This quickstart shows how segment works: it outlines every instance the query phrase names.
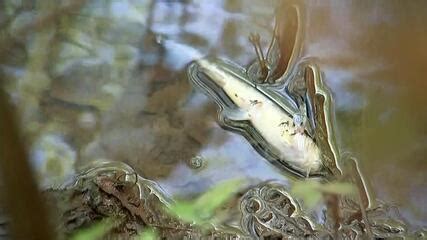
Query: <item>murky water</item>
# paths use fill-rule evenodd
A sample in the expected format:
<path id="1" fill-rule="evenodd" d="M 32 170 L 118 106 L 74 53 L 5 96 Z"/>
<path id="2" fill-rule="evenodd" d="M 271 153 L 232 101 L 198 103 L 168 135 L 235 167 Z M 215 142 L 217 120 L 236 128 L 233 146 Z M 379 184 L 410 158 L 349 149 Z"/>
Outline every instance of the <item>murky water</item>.
<path id="1" fill-rule="evenodd" d="M 215 103 L 191 86 L 185 70 L 189 62 L 208 54 L 228 59 L 245 66 L 255 59 L 255 52 L 247 38 L 252 31 L 261 34 L 261 45 L 267 49 L 273 27 L 274 2 L 254 1 L 130 1 L 92 1 L 88 6 L 34 32 L 28 31 L 14 36 L 14 30 L 55 9 L 52 5 L 39 3 L 21 7 L 11 4 L 0 4 L 7 14 L 2 21 L 2 26 L 12 25 L 10 47 L 1 51 L 1 76 L 5 82 L 5 86 L 20 111 L 30 143 L 35 149 L 44 148 L 45 155 L 39 153 L 35 158 L 41 175 L 50 176 L 45 172 L 69 172 L 60 162 L 66 148 L 67 162 L 75 161 L 76 167 L 101 159 L 126 162 L 146 178 L 156 180 L 168 194 L 187 197 L 199 194 L 219 181 L 239 177 L 249 178 L 253 184 L 274 179 L 286 182 L 284 176 L 267 162 L 242 136 L 222 129 L 217 122 L 218 113 Z M 425 69 L 427 29 L 424 25 L 427 20 L 425 1 L 345 1 L 297 1 L 304 16 L 301 58 L 307 57 L 314 58 L 324 74 L 324 80 L 334 95 L 340 149 L 349 151 L 359 159 L 361 168 L 375 196 L 398 207 L 404 218 L 414 227 L 427 226 L 427 208 L 423 205 L 427 198 L 426 171 L 427 140 L 426 129 L 427 117 L 424 73 Z M 61 138 L 60 146 L 43 140 Z M 61 174 L 52 184 L 62 181 Z"/>
<path id="2" fill-rule="evenodd" d="M 427 117 L 425 109 L 426 97 L 423 91 L 427 85 L 423 78 L 425 71 L 423 67 L 427 52 L 423 44 L 427 37 L 427 30 L 424 25 L 427 18 L 424 10 L 426 6 L 425 2 L 415 1 L 408 4 L 396 1 L 360 2 L 345 2 L 310 2 L 307 6 L 309 20 L 307 24 L 305 47 L 305 54 L 318 58 L 321 68 L 325 74 L 325 79 L 335 95 L 341 148 L 350 150 L 359 158 L 362 170 L 365 174 L 373 193 L 379 198 L 395 204 L 401 209 L 401 213 L 414 225 L 426 226 L 426 209 L 423 205 L 427 196 L 426 189 L 426 127 Z"/>

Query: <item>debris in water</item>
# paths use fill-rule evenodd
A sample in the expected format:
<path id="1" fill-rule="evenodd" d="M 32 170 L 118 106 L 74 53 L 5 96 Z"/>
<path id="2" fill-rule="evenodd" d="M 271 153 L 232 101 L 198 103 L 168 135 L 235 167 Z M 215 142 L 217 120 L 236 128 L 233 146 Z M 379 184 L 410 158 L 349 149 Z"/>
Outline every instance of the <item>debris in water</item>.
<path id="1" fill-rule="evenodd" d="M 235 233 L 214 229 L 203 231 L 196 226 L 181 221 L 165 211 L 173 202 L 163 191 L 159 185 L 136 174 L 132 168 L 122 162 L 98 162 L 77 177 L 74 183 L 60 190 L 51 189 L 45 192 L 46 197 L 56 210 L 54 218 L 60 223 L 58 227 L 61 233 L 70 236 L 76 231 L 87 227 L 100 220 L 109 218 L 114 219 L 119 223 L 107 235 L 120 239 L 127 239 L 135 236 L 147 228 L 155 229 L 160 239 L 181 239 L 185 238 L 192 239 L 213 239 L 217 237 L 224 239 L 230 239 L 238 237 Z"/>
<path id="2" fill-rule="evenodd" d="M 226 222 L 213 228 L 203 229 L 193 224 L 187 223 L 169 214 L 169 210 L 178 204 L 165 194 L 159 185 L 136 174 L 132 168 L 122 162 L 98 162 L 78 176 L 72 184 L 62 189 L 52 189 L 45 191 L 45 196 L 52 209 L 58 209 L 54 213 L 53 219 L 58 223 L 58 231 L 68 237 L 76 232 L 104 219 L 114 219 L 116 224 L 107 235 L 113 238 L 126 239 L 136 236 L 148 228 L 155 230 L 161 239 L 238 239 L 269 238 L 289 238 L 330 239 L 334 236 L 340 239 L 357 239 L 364 236 L 365 227 L 360 214 L 358 204 L 343 197 L 338 203 L 341 210 L 341 227 L 334 233 L 331 217 L 325 212 L 324 218 L 325 223 L 321 225 L 313 221 L 313 216 L 306 213 L 290 195 L 282 183 L 268 182 L 257 185 L 244 190 L 234 196 L 225 207 L 227 212 L 239 212 L 240 225 Z M 374 238 L 393 238 L 407 235 L 405 224 L 401 223 L 393 208 L 380 204 L 375 208 L 367 210 Z"/>
<path id="3" fill-rule="evenodd" d="M 193 157 L 189 160 L 189 163 L 190 167 L 194 169 L 198 169 L 202 167 L 203 165 L 204 160 L 202 156 L 198 155 Z"/>

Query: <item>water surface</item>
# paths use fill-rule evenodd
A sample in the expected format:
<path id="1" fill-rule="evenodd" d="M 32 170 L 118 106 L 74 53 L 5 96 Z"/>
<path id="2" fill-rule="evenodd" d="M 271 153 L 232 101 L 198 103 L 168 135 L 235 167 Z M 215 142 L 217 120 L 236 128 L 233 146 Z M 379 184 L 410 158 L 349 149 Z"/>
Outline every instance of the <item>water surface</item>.
<path id="1" fill-rule="evenodd" d="M 254 183 L 272 179 L 286 180 L 283 175 L 264 160 L 242 136 L 223 130 L 217 125 L 217 106 L 204 95 L 191 87 L 185 72 L 187 64 L 194 59 L 207 55 L 225 58 L 247 66 L 255 57 L 255 53 L 247 38 L 251 32 L 258 32 L 262 38 L 262 45 L 267 48 L 273 27 L 274 1 L 129 1 L 92 1 L 81 9 L 44 28 L 13 37 L 11 47 L 2 53 L 0 69 L 6 88 L 21 113 L 30 144 L 35 148 L 48 136 L 61 139 L 75 151 L 69 154 L 77 167 L 101 159 L 126 162 L 132 166 L 144 177 L 155 180 L 171 195 L 192 196 L 202 192 L 219 181 L 237 177 L 251 178 Z M 425 68 L 427 33 L 426 1 L 297 1 L 305 16 L 301 57 L 315 58 L 324 74 L 324 80 L 331 89 L 335 99 L 339 146 L 357 157 L 374 196 L 397 206 L 405 219 L 414 226 L 427 226 L 427 209 L 423 204 L 427 200 L 426 171 L 427 140 L 426 127 L 427 120 Z M 7 14 L 1 21 L 9 32 L 54 9 L 50 4 L 38 4 L 20 7 L 13 4 L 2 6 Z M 58 146 L 47 144 L 45 151 L 55 150 L 53 155 L 38 154 L 46 159 L 60 159 L 61 153 Z M 42 174 L 50 169 L 38 161 Z M 201 161 L 201 166 L 191 164 L 193 158 Z"/>

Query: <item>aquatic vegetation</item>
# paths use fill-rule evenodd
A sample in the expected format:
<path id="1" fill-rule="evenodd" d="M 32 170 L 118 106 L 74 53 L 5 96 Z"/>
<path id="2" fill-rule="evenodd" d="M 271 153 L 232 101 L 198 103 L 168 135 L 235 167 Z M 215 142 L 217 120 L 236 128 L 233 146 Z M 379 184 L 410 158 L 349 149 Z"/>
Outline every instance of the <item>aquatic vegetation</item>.
<path id="1" fill-rule="evenodd" d="M 293 184 L 291 191 L 292 195 L 296 198 L 302 199 L 308 209 L 312 208 L 319 204 L 322 199 L 322 194 L 325 193 L 329 194 L 348 195 L 352 195 L 356 194 L 356 190 L 354 185 L 350 183 L 331 182 L 322 184 L 317 181 L 309 180 L 304 181 L 298 181 Z"/>
<path id="2" fill-rule="evenodd" d="M 233 237 L 248 239 L 255 237 L 283 237 L 328 239 L 334 236 L 353 237 L 363 236 L 366 227 L 360 217 L 357 203 L 348 198 L 343 198 L 337 203 L 341 210 L 341 228 L 334 230 L 333 225 L 334 218 L 325 212 L 317 217 L 322 219 L 319 223 L 305 206 L 296 201 L 298 187 L 305 195 L 321 192 L 327 195 L 348 195 L 354 193 L 354 189 L 347 184 L 335 183 L 321 184 L 317 182 L 295 184 L 297 189 L 290 191 L 280 182 L 268 182 L 240 189 L 242 181 L 227 181 L 219 184 L 191 200 L 173 200 L 157 184 L 138 175 L 126 164 L 115 162 L 100 161 L 95 163 L 76 177 L 75 182 L 62 189 L 58 198 L 61 223 L 60 228 L 65 228 L 64 232 L 72 236 L 86 236 L 87 234 L 124 233 L 131 237 L 143 238 L 145 231 L 156 232 L 158 237 L 184 236 L 198 238 L 212 236 L 224 238 Z M 396 219 L 394 210 L 385 205 L 379 205 L 375 208 L 366 210 L 374 237 L 392 237 L 401 236 L 407 233 L 406 227 Z M 92 221 L 106 219 L 79 233 L 74 232 Z M 234 213 L 233 209 L 238 209 L 237 224 L 229 221 L 229 213 Z M 46 194 L 55 196 L 55 190 L 49 190 Z M 114 218 L 114 226 L 109 223 Z"/>
<path id="3" fill-rule="evenodd" d="M 150 228 L 146 228 L 137 236 L 135 240 L 154 240 L 158 239 L 157 233 L 154 229 Z"/>
<path id="4" fill-rule="evenodd" d="M 78 231 L 72 235 L 71 240 L 86 240 L 99 239 L 106 235 L 116 224 L 114 220 L 112 219 L 106 218 L 97 223 L 95 223 L 88 228 L 84 229 L 82 229 Z"/>
<path id="5" fill-rule="evenodd" d="M 59 218 L 62 223 L 58 226 L 65 234 L 75 237 L 72 239 L 81 239 L 88 236 L 113 235 L 117 233 L 138 239 L 143 239 L 155 232 L 157 236 L 169 238 L 177 236 L 198 238 L 212 235 L 224 237 L 237 236 L 238 229 L 229 227 L 223 224 L 226 210 L 220 211 L 224 204 L 233 200 L 240 188 L 241 180 L 224 182 L 207 191 L 193 200 L 174 200 L 164 192 L 159 185 L 138 175 L 130 166 L 120 162 L 98 161 L 85 169 L 74 180 L 62 189 L 58 197 L 56 190 L 50 190 L 45 193 L 48 197 L 56 199 L 59 210 Z M 99 222 L 87 228 L 84 227 L 93 222 Z"/>
<path id="6" fill-rule="evenodd" d="M 238 191 L 243 181 L 235 180 L 231 180 L 225 182 L 216 184 L 213 188 L 207 191 L 197 198 L 193 200 L 189 201 L 180 201 L 176 200 L 173 204 L 166 209 L 168 211 L 172 214 L 187 222 L 196 224 L 203 228 L 209 227 L 211 225 L 216 225 L 219 223 L 217 219 L 214 218 L 214 214 L 217 209 L 223 205 L 232 198 L 234 194 Z"/>

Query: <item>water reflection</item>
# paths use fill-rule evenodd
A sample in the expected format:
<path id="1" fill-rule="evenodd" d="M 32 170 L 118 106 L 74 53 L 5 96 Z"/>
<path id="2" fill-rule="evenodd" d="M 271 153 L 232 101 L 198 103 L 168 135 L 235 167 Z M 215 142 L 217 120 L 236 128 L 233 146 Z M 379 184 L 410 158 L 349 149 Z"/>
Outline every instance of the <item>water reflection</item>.
<path id="1" fill-rule="evenodd" d="M 426 225 L 426 209 L 419 206 L 420 202 L 411 196 L 417 195 L 422 199 L 427 198 L 425 173 L 427 165 L 420 160 L 426 157 L 426 140 L 425 123 L 427 119 L 426 112 L 422 110 L 427 99 L 423 91 L 426 85 L 422 77 L 425 70 L 422 66 L 427 53 L 423 44 L 427 37 L 427 32 L 424 26 L 426 15 L 422 13 L 426 3 L 422 1 L 414 1 L 410 3 L 378 1 L 376 3 L 358 2 L 347 3 L 335 1 L 307 4 L 309 20 L 305 42 L 305 54 L 318 58 L 321 69 L 325 72 L 325 79 L 335 95 L 338 123 L 341 136 L 341 147 L 348 149 L 358 156 L 363 171 L 367 176 L 374 193 L 379 197 L 401 206 L 401 213 L 414 224 Z M 419 210 L 414 212 L 414 207 Z"/>

